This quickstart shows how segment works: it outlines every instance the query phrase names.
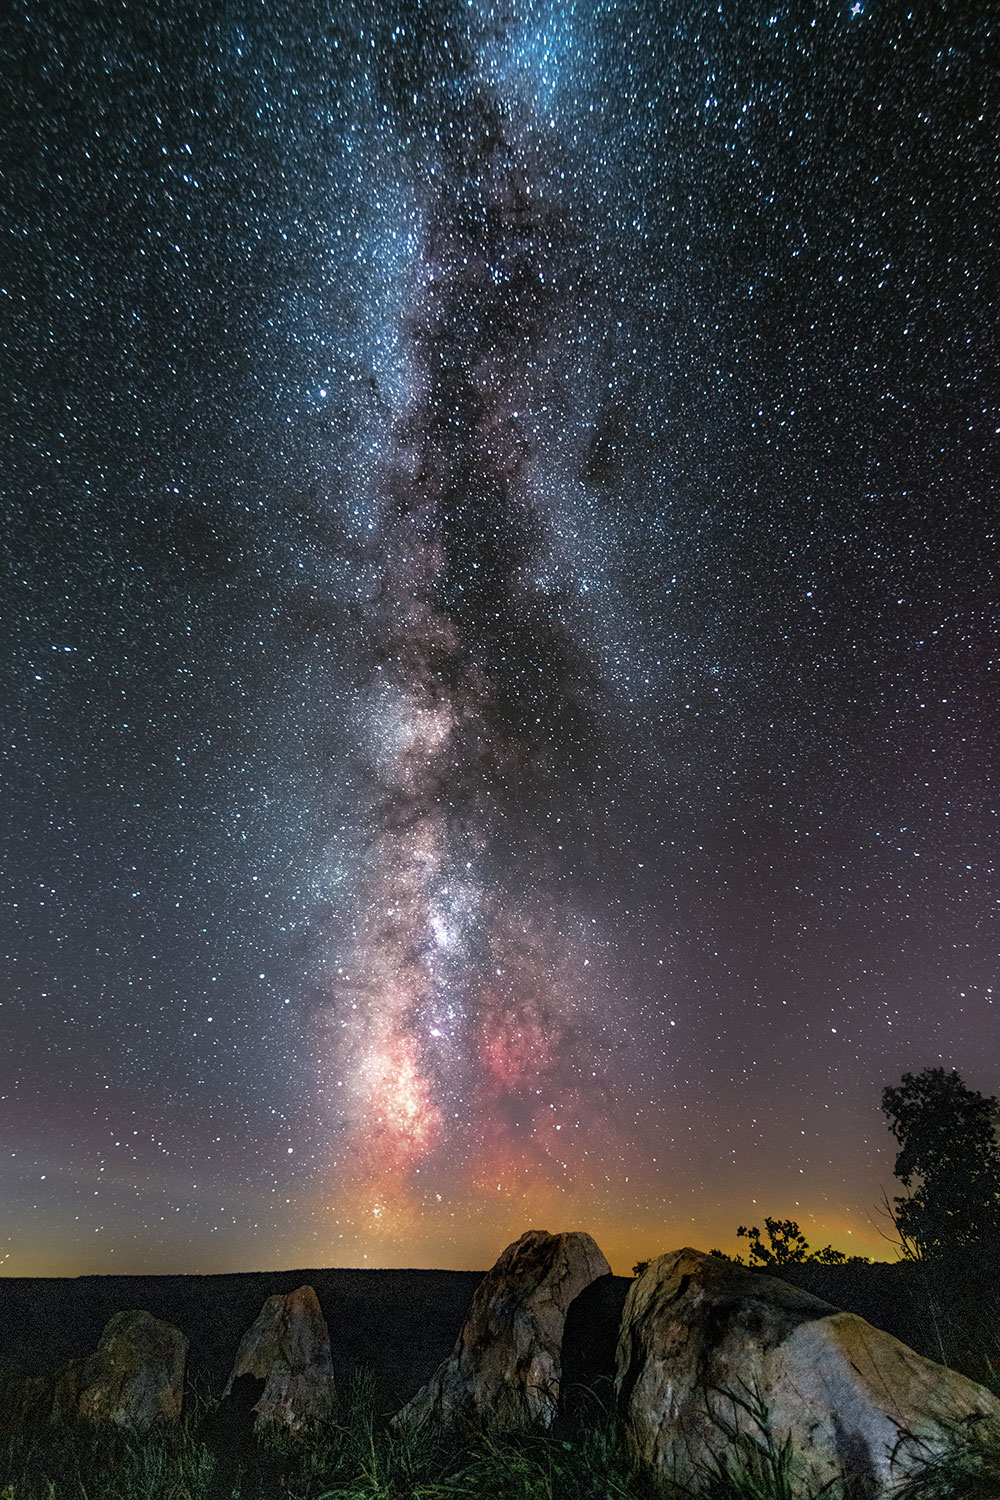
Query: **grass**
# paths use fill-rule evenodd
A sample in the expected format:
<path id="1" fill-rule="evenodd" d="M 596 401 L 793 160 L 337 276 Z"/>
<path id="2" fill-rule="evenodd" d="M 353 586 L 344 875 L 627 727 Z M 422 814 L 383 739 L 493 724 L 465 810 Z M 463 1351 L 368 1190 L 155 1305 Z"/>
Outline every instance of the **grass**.
<path id="1" fill-rule="evenodd" d="M 1000 1495 L 1000 1428 L 993 1424 L 984 1422 L 969 1429 L 956 1429 L 947 1450 L 938 1458 L 931 1460 L 921 1472 L 900 1490 L 898 1500 L 997 1500 Z"/>
<path id="2" fill-rule="evenodd" d="M 104 1427 L 38 1425 L 0 1438 L 0 1500 L 234 1500 L 455 1500 L 478 1495 L 487 1500 L 649 1500 L 649 1488 L 638 1478 L 607 1416 L 601 1412 L 574 1441 L 542 1435 L 514 1438 L 488 1434 L 460 1449 L 445 1447 L 421 1433 L 393 1433 L 377 1410 L 374 1377 L 363 1371 L 343 1390 L 338 1417 L 304 1438 L 266 1434 L 242 1455 L 218 1456 L 199 1438 L 202 1425 L 216 1403 L 195 1395 L 180 1425 L 142 1435 Z"/>
<path id="3" fill-rule="evenodd" d="M 765 1403 L 756 1392 L 735 1394 L 729 1390 L 716 1393 L 733 1404 L 734 1420 L 729 1423 L 718 1407 L 712 1413 L 723 1441 L 710 1463 L 702 1467 L 698 1482 L 685 1495 L 685 1500 L 858 1500 L 871 1494 L 866 1480 L 846 1474 L 816 1489 L 807 1489 L 797 1477 L 796 1455 L 789 1438 L 779 1444 L 769 1428 Z M 1000 1500 L 1000 1426 L 986 1419 L 954 1425 L 947 1447 L 939 1456 L 927 1458 L 919 1473 L 892 1489 L 892 1500 Z M 737 1408 L 751 1418 L 752 1429 L 741 1428 L 735 1419 Z"/>
<path id="4" fill-rule="evenodd" d="M 540 1434 L 515 1437 L 486 1432 L 460 1449 L 441 1445 L 422 1432 L 392 1432 L 374 1410 L 374 1382 L 363 1373 L 346 1392 L 339 1420 L 304 1446 L 286 1474 L 284 1491 L 291 1500 L 458 1500 L 477 1495 L 487 1500 L 651 1500 L 650 1488 L 636 1473 L 605 1410 L 595 1403 L 590 1419 L 574 1439 Z M 276 1444 L 287 1454 L 292 1445 Z"/>
<path id="5" fill-rule="evenodd" d="M 635 1469 L 611 1414 L 595 1398 L 569 1434 L 506 1436 L 487 1433 L 460 1449 L 444 1447 L 419 1433 L 393 1433 L 377 1409 L 375 1378 L 363 1371 L 343 1391 L 338 1417 L 304 1438 L 273 1435 L 254 1442 L 242 1456 L 219 1457 L 200 1437 L 201 1426 L 216 1404 L 196 1392 L 180 1425 L 141 1435 L 106 1428 L 38 1426 L 0 1439 L 0 1500 L 467 1500 L 667 1500 L 663 1491 Z M 755 1419 L 753 1436 L 720 1418 L 720 1449 L 690 1487 L 674 1491 L 672 1500 L 850 1500 L 850 1484 L 807 1495 L 795 1481 L 792 1448 L 774 1440 L 752 1399 L 726 1395 Z M 950 1450 L 898 1493 L 897 1500 L 997 1500 L 1000 1495 L 1000 1431 L 957 1432 Z"/>
<path id="6" fill-rule="evenodd" d="M 711 1406 L 712 1419 L 720 1437 L 720 1445 L 708 1463 L 703 1465 L 693 1493 L 705 1500 L 803 1500 L 801 1488 L 796 1488 L 794 1474 L 794 1456 L 790 1437 L 779 1443 L 771 1431 L 765 1402 L 757 1389 L 748 1389 L 738 1392 L 728 1389 L 711 1392 L 717 1399 Z M 732 1407 L 732 1419 L 726 1417 L 725 1405 Z M 750 1428 L 740 1419 L 749 1417 Z"/>
<path id="7" fill-rule="evenodd" d="M 0 1500 L 112 1500 L 208 1500 L 213 1468 L 212 1457 L 196 1435 L 207 1404 L 195 1395 L 183 1423 L 146 1435 L 110 1427 L 32 1425 L 0 1435 Z"/>

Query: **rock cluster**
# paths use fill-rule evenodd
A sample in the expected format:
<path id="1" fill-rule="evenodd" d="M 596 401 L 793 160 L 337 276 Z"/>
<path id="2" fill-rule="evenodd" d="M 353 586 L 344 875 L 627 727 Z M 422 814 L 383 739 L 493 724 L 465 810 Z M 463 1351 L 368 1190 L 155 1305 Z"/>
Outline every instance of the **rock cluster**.
<path id="1" fill-rule="evenodd" d="M 778 1453 L 786 1454 L 788 1500 L 844 1492 L 860 1500 L 888 1500 L 964 1437 L 980 1433 L 1000 1444 L 1000 1400 L 973 1382 L 923 1357 L 861 1319 L 776 1278 L 689 1248 L 652 1260 L 633 1283 L 614 1277 L 590 1235 L 532 1230 L 507 1247 L 479 1286 L 452 1353 L 394 1419 L 397 1430 L 423 1429 L 448 1440 L 476 1433 L 547 1431 L 557 1419 L 570 1436 L 590 1415 L 586 1400 L 574 1408 L 571 1387 L 597 1384 L 611 1394 L 633 1457 L 664 1493 L 699 1493 L 725 1470 L 762 1474 Z M 218 1493 L 230 1494 L 247 1465 L 263 1462 L 255 1438 L 263 1428 L 305 1433 L 334 1412 L 335 1394 L 329 1331 L 312 1286 L 270 1297 L 241 1341 L 222 1401 L 200 1432 L 213 1453 Z M 28 1379 L 13 1391 L 7 1420 L 111 1424 L 143 1431 L 181 1415 L 187 1340 L 181 1331 L 141 1310 L 112 1316 L 93 1355 L 67 1364 L 54 1380 Z"/>
<path id="2" fill-rule="evenodd" d="M 770 1276 L 688 1248 L 653 1260 L 628 1291 L 623 1311 L 603 1257 L 588 1235 L 533 1232 L 507 1248 L 480 1287 L 452 1354 L 395 1420 L 400 1427 L 426 1426 L 444 1437 L 484 1428 L 525 1431 L 549 1428 L 559 1408 L 560 1381 L 570 1362 L 599 1371 L 616 1343 L 615 1399 L 629 1445 L 640 1466 L 671 1493 L 675 1484 L 692 1491 L 719 1474 L 720 1465 L 760 1472 L 786 1445 L 790 1456 L 789 1493 L 796 1500 L 834 1491 L 845 1478 L 858 1500 L 887 1500 L 962 1435 L 986 1424 L 1000 1435 L 1000 1401 L 975 1383 L 921 1356 L 863 1320 Z M 603 1356 L 589 1327 L 602 1309 L 608 1347 Z"/>
<path id="3" fill-rule="evenodd" d="M 188 1340 L 180 1330 L 142 1310 L 118 1312 L 107 1322 L 94 1354 L 67 1362 L 54 1377 L 31 1377 L 7 1388 L 4 1421 L 9 1426 L 74 1423 L 109 1424 L 141 1431 L 177 1420 L 181 1414 Z M 327 1326 L 312 1286 L 304 1286 L 287 1294 L 268 1297 L 255 1323 L 243 1337 L 220 1406 L 211 1419 L 206 1439 L 223 1448 L 241 1448 L 243 1431 L 273 1426 L 299 1433 L 332 1412 L 335 1398 L 332 1358 Z"/>

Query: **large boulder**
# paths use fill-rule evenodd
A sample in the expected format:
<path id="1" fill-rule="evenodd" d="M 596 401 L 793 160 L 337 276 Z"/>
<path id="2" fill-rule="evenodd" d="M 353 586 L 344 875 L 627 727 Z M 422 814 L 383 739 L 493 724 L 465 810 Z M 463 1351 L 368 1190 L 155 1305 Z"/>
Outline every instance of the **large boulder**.
<path id="1" fill-rule="evenodd" d="M 256 1321 L 244 1336 L 222 1398 L 224 1404 L 259 1382 L 259 1395 L 252 1408 L 258 1429 L 272 1425 L 296 1432 L 330 1415 L 335 1403 L 334 1377 L 328 1328 L 313 1287 L 305 1285 L 291 1292 L 268 1297 Z"/>
<path id="2" fill-rule="evenodd" d="M 976 1383 L 928 1360 L 870 1324 L 776 1278 L 691 1249 L 682 1249 L 655 1259 L 633 1285 L 626 1301 L 618 1349 L 618 1405 L 634 1454 L 663 1481 L 697 1484 L 723 1456 L 729 1463 L 759 1462 L 762 1450 L 776 1452 L 790 1443 L 793 1496 L 809 1496 L 845 1477 L 862 1500 L 882 1500 L 955 1442 L 956 1436 L 1000 1424 L 1000 1402 Z"/>
<path id="3" fill-rule="evenodd" d="M 54 1421 L 81 1419 L 94 1423 L 108 1423 L 144 1431 L 159 1423 L 177 1421 L 181 1412 L 188 1340 L 180 1330 L 142 1310 L 116 1312 L 105 1326 L 95 1353 L 84 1359 L 71 1361 L 57 1376 L 53 1388 L 51 1416 Z"/>
<path id="4" fill-rule="evenodd" d="M 482 1429 L 521 1431 L 550 1427 L 558 1409 L 563 1334 L 567 1312 L 574 1299 L 596 1279 L 610 1274 L 608 1263 L 592 1238 L 583 1232 L 553 1234 L 534 1229 L 506 1248 L 478 1288 L 454 1349 L 431 1379 L 393 1420 L 398 1428 L 428 1427 L 447 1436 Z"/>

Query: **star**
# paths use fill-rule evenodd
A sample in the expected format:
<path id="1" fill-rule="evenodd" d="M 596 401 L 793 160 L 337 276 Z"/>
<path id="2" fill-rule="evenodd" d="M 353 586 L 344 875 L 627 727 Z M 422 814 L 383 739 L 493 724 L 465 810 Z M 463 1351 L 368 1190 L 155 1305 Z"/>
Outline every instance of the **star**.
<path id="1" fill-rule="evenodd" d="M 999 899 L 989 754 L 999 732 L 987 626 L 995 605 L 995 296 L 985 251 L 1000 232 L 995 150 L 975 71 L 945 64 L 969 50 L 957 16 L 942 10 L 934 37 L 871 17 L 862 50 L 842 17 L 664 3 L 279 7 L 220 26 L 214 10 L 165 0 L 164 25 L 150 30 L 133 11 L 53 2 L 3 31 L 0 62 L 19 82 L 5 226 L 3 599 L 9 602 L 4 663 L 4 1049 L 0 1065 L 5 1270 L 250 1269 L 315 1261 L 481 1267 L 529 1223 L 558 1215 L 592 1230 L 621 1270 L 671 1241 L 729 1245 L 753 1203 L 865 1241 L 893 1149 L 870 1132 L 881 1087 L 938 1059 L 992 1092 L 1000 1062 L 989 917 Z M 130 1167 L 109 1185 L 103 1161 L 119 1138 Z M 841 124 L 865 120 L 865 153 Z"/>

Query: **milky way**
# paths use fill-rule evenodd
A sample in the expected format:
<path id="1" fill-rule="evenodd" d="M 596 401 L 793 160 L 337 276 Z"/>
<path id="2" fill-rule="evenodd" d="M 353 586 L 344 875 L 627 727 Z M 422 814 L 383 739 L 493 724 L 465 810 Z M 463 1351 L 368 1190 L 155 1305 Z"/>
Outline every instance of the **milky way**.
<path id="1" fill-rule="evenodd" d="M 618 1269 L 676 1244 L 733 1247 L 735 1226 L 768 1213 L 797 1218 L 812 1241 L 883 1253 L 876 1212 L 894 1152 L 877 1100 L 905 1070 L 954 1065 L 972 1087 L 1000 1093 L 997 732 L 998 198 L 996 23 L 955 4 L 613 5 L 606 0 L 313 4 L 110 7 L 24 1 L 3 24 L 2 370 L 5 791 L 0 1087 L 4 1267 L 16 1273 L 368 1264 L 482 1267 L 527 1227 L 590 1229 Z"/>
<path id="2" fill-rule="evenodd" d="M 417 159 L 423 178 L 413 260 L 401 322 L 402 387 L 373 484 L 379 519 L 372 556 L 380 583 L 367 617 L 379 649 L 365 714 L 372 734 L 372 791 L 365 811 L 372 842 L 363 863 L 355 941 L 334 986 L 330 1056 L 360 1043 L 348 1068 L 354 1118 L 347 1151 L 348 1170 L 379 1229 L 407 1224 L 431 1205 L 495 1191 L 522 1202 L 585 1166 L 588 1151 L 571 1140 L 607 1090 L 599 1078 L 607 1051 L 596 1024 L 589 935 L 563 860 L 555 860 L 568 799 L 586 802 L 585 767 L 600 743 L 594 674 L 571 593 L 551 577 L 574 561 L 559 535 L 561 473 L 545 460 L 552 428 L 575 402 L 560 346 L 579 290 L 573 231 L 550 190 L 537 122 L 516 120 L 485 78 L 463 78 L 464 97 Z"/>

